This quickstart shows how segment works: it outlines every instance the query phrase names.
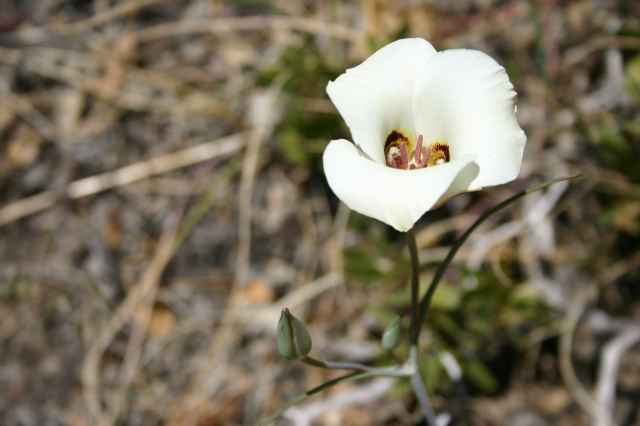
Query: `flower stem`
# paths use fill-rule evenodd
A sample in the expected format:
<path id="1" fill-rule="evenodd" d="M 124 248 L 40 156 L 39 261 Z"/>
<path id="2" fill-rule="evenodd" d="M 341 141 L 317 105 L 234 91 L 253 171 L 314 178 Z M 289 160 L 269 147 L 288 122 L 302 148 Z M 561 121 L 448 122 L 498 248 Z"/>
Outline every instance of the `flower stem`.
<path id="1" fill-rule="evenodd" d="M 419 302 L 419 267 L 420 269 L 415 232 L 414 228 L 411 228 L 407 233 L 407 241 L 411 259 L 412 266 L 411 289 L 411 311 L 410 334 L 410 345 L 417 348 L 418 344 L 418 338 L 420 329 Z"/>
<path id="2" fill-rule="evenodd" d="M 411 312 L 410 335 L 410 342 L 409 363 L 413 365 L 415 369 L 410 379 L 415 394 L 425 416 L 425 420 L 428 426 L 435 426 L 435 414 L 432 407 L 420 373 L 418 358 L 418 343 L 421 322 L 419 312 L 419 264 L 417 244 L 414 227 L 407 232 L 408 244 L 412 266 L 411 289 Z"/>
<path id="3" fill-rule="evenodd" d="M 418 364 L 418 350 L 416 346 L 411 346 L 410 351 L 410 357 L 409 355 L 410 362 L 414 363 L 416 367 L 416 371 L 412 375 L 410 379 L 415 394 L 422 409 L 425 416 L 425 420 L 428 426 L 436 426 L 435 418 L 435 414 L 431 404 L 421 376 Z"/>

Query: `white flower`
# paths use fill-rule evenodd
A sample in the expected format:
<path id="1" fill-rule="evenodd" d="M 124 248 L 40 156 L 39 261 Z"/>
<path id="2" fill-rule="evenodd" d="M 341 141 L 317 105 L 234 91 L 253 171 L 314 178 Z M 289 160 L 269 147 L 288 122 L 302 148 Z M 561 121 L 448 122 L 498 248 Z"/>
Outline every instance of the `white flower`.
<path id="1" fill-rule="evenodd" d="M 438 206 L 457 194 L 511 181 L 518 176 L 526 138 L 515 117 L 516 95 L 504 69 L 489 56 L 479 51 L 461 49 L 438 52 L 424 39 L 403 39 L 385 46 L 360 65 L 347 71 L 328 85 L 327 92 L 350 128 L 355 144 L 345 140 L 331 140 L 323 155 L 324 169 L 330 186 L 337 196 L 353 210 L 382 221 L 401 231 L 408 231 L 425 212 Z"/>

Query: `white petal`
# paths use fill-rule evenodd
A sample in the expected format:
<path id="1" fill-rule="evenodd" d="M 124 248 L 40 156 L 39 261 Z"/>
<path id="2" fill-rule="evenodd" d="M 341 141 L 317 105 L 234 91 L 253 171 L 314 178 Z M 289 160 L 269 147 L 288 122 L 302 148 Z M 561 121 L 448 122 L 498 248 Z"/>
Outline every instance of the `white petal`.
<path id="1" fill-rule="evenodd" d="M 415 170 L 402 170 L 390 168 L 371 159 L 350 142 L 345 140 L 333 140 L 327 147 L 323 156 L 324 169 L 329 185 L 336 195 L 352 209 L 360 213 L 377 219 L 403 232 L 408 231 L 423 214 L 449 197 L 465 190 L 478 174 L 478 166 L 473 162 L 475 155 L 462 156 L 446 164 Z"/>
<path id="2" fill-rule="evenodd" d="M 402 132 L 406 136 L 415 140 L 415 136 L 412 112 L 412 97 L 416 78 L 421 68 L 437 51 L 424 39 L 415 38 L 396 41 L 380 49 L 360 65 L 347 71 L 327 86 L 327 92 L 351 131 L 354 140 L 370 157 L 379 162 L 384 163 L 384 144 L 389 133 L 394 130 Z"/>
<path id="3" fill-rule="evenodd" d="M 479 51 L 469 50 L 448 50 L 434 55 L 423 68 L 417 80 L 413 101 L 416 132 L 424 136 L 425 143 L 445 142 L 450 145 L 452 159 L 468 154 L 475 154 L 480 171 L 477 177 L 470 185 L 469 189 L 501 184 L 515 179 L 519 172 L 526 136 L 519 126 L 515 114 L 516 94 L 505 70 L 491 57 Z"/>

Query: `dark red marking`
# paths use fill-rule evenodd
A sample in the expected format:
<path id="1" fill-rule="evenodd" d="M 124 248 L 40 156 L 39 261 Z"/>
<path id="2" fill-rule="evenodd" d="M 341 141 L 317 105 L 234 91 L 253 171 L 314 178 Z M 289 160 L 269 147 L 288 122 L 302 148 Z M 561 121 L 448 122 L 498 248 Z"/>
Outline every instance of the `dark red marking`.
<path id="1" fill-rule="evenodd" d="M 384 146 L 384 150 L 387 166 L 402 169 L 407 169 L 408 165 L 408 157 L 406 149 L 406 145 L 408 144 L 408 137 L 395 130 L 388 135 Z M 393 147 L 397 147 L 400 151 L 399 155 L 390 155 L 389 150 Z M 404 151 L 402 150 L 404 145 Z"/>
<path id="2" fill-rule="evenodd" d="M 434 152 L 435 151 L 439 151 L 443 152 L 445 157 L 446 163 L 450 162 L 450 155 L 449 146 L 445 144 L 436 143 L 433 147 Z"/>
<path id="3" fill-rule="evenodd" d="M 398 141 L 408 141 L 408 138 L 401 133 L 397 131 L 393 130 L 387 137 L 386 142 L 385 140 L 384 151 L 386 152 L 390 146 L 394 145 L 398 145 L 401 143 L 395 143 Z"/>

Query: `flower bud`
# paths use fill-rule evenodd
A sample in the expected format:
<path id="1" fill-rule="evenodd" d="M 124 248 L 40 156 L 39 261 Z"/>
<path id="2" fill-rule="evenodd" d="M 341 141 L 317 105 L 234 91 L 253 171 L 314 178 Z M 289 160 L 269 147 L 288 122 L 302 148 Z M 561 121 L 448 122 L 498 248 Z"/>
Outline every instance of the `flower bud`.
<path id="1" fill-rule="evenodd" d="M 382 337 L 382 345 L 385 349 L 390 350 L 397 348 L 400 344 L 402 340 L 402 317 L 397 315 L 394 320 L 385 330 Z"/>
<path id="2" fill-rule="evenodd" d="M 301 321 L 292 315 L 287 308 L 284 308 L 277 326 L 277 344 L 279 352 L 285 358 L 289 360 L 300 360 L 309 354 L 312 346 L 312 341 L 309 333 Z"/>

